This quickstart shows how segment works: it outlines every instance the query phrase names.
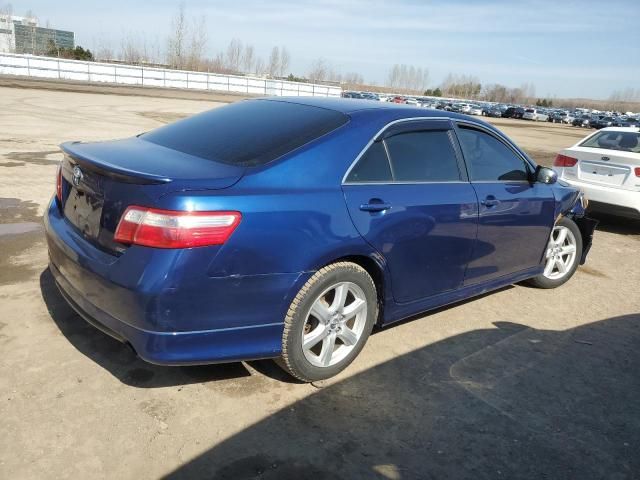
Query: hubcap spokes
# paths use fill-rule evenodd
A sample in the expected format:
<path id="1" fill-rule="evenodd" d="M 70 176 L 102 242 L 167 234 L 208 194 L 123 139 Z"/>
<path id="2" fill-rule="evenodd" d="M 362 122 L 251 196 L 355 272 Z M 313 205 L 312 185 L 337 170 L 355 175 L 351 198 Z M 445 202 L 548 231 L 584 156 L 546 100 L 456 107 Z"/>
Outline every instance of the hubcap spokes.
<path id="1" fill-rule="evenodd" d="M 302 346 L 305 357 L 311 364 L 320 367 L 329 367 L 339 362 L 346 357 L 358 342 L 366 326 L 367 306 L 363 290 L 357 285 L 351 282 L 340 282 L 325 290 L 314 302 L 306 318 L 302 334 Z"/>
<path id="2" fill-rule="evenodd" d="M 576 240 L 574 235 L 571 230 L 563 226 L 556 226 L 553 230 L 548 244 L 545 256 L 546 260 L 544 272 L 544 276 L 554 280 L 562 278 L 570 271 L 576 258 Z"/>

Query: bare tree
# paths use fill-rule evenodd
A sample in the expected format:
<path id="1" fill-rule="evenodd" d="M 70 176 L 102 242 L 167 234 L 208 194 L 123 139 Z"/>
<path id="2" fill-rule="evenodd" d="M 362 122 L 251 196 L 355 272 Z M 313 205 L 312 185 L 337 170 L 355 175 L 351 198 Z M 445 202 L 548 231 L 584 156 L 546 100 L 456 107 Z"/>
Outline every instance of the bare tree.
<path id="1" fill-rule="evenodd" d="M 342 82 L 347 89 L 355 89 L 360 86 L 364 84 L 364 79 L 362 75 L 356 72 L 349 72 L 343 75 Z"/>
<path id="2" fill-rule="evenodd" d="M 121 50 L 120 57 L 123 62 L 130 64 L 139 64 L 145 59 L 144 57 L 143 48 L 140 43 L 138 39 L 134 37 L 130 32 L 122 38 L 121 43 Z"/>
<path id="3" fill-rule="evenodd" d="M 208 40 L 207 32 L 206 17 L 202 16 L 193 20 L 193 29 L 190 37 L 186 68 L 197 71 L 202 69 L 202 67 L 206 45 Z"/>
<path id="4" fill-rule="evenodd" d="M 290 63 L 290 55 L 287 49 L 283 46 L 280 50 L 279 74 L 280 77 L 284 77 L 289 69 Z"/>
<path id="5" fill-rule="evenodd" d="M 280 68 L 280 49 L 276 46 L 272 48 L 271 53 L 269 57 L 268 66 L 268 73 L 271 77 L 275 77 L 278 75 Z"/>
<path id="6" fill-rule="evenodd" d="M 13 8 L 12 4 L 8 3 L 0 6 L 0 17 L 3 17 L 6 21 L 8 25 L 12 25 Z M 15 47 L 14 43 L 9 35 L 3 37 L 4 42 L 0 43 L 0 51 L 5 51 L 11 53 L 15 52 Z"/>
<path id="7" fill-rule="evenodd" d="M 178 10 L 172 21 L 172 31 L 167 43 L 167 63 L 173 67 L 179 69 L 184 67 L 185 59 L 185 55 L 184 51 L 185 47 L 185 41 L 187 34 L 187 26 L 185 10 L 185 3 L 181 2 L 179 5 Z"/>
<path id="8" fill-rule="evenodd" d="M 427 86 L 429 78 L 429 70 L 411 65 L 397 64 L 393 66 L 388 75 L 387 82 L 387 86 L 392 88 L 398 91 L 402 91 L 406 93 L 421 93 Z"/>
<path id="9" fill-rule="evenodd" d="M 242 43 L 238 38 L 232 39 L 227 47 L 226 54 L 226 68 L 231 71 L 235 73 L 239 72 L 242 57 L 243 47 Z"/>
<path id="10" fill-rule="evenodd" d="M 245 45 L 242 57 L 242 61 L 243 71 L 246 73 L 251 73 L 254 65 L 255 60 L 255 56 L 254 47 L 251 45 Z"/>
<path id="11" fill-rule="evenodd" d="M 323 58 L 319 58 L 314 61 L 311 65 L 311 67 L 307 76 L 311 82 L 320 82 L 326 80 L 328 76 L 330 68 L 328 64 Z"/>
<path id="12" fill-rule="evenodd" d="M 105 43 L 101 43 L 94 49 L 95 53 L 94 56 L 97 61 L 107 61 L 114 60 L 115 56 L 113 51 L 109 45 Z"/>
<path id="13" fill-rule="evenodd" d="M 206 61 L 206 66 L 208 71 L 215 73 L 228 73 L 225 64 L 225 60 L 224 56 L 222 52 L 218 52 L 214 58 Z"/>
<path id="14" fill-rule="evenodd" d="M 257 57 L 255 61 L 254 68 L 254 73 L 259 76 L 261 76 L 265 74 L 267 70 L 267 68 L 264 61 L 261 57 Z"/>

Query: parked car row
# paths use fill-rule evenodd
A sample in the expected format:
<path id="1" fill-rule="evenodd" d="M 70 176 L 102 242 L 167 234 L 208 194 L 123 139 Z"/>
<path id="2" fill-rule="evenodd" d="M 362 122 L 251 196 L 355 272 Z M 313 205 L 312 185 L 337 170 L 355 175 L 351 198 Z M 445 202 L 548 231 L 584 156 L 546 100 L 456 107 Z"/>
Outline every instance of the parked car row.
<path id="1" fill-rule="evenodd" d="M 572 110 L 520 105 L 447 100 L 441 100 L 431 97 L 415 97 L 399 95 L 391 95 L 369 92 L 359 92 L 347 91 L 343 93 L 343 97 L 396 103 L 448 111 L 470 115 L 480 115 L 497 118 L 508 118 L 566 124 L 579 127 L 600 129 L 610 127 L 640 127 L 640 114 L 613 112 L 602 112 L 578 108 Z"/>

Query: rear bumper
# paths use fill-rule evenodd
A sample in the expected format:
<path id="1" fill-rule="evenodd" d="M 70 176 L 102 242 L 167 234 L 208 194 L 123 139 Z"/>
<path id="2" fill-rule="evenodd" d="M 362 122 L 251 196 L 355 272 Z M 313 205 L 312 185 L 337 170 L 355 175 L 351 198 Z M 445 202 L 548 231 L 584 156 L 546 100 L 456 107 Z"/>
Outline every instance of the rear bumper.
<path id="1" fill-rule="evenodd" d="M 202 249 L 186 251 L 131 250 L 119 257 L 109 256 L 89 244 L 62 218 L 54 200 L 44 218 L 50 261 L 50 270 L 62 294 L 71 306 L 87 321 L 118 340 L 130 344 L 141 358 L 152 363 L 167 365 L 202 364 L 276 357 L 280 354 L 284 318 L 292 296 L 313 272 L 216 277 L 207 275 L 207 251 Z"/>
<path id="2" fill-rule="evenodd" d="M 93 305 L 65 279 L 55 265 L 51 262 L 50 270 L 62 295 L 78 314 L 95 327 L 116 339 L 131 346 L 140 358 L 148 362 L 161 365 L 193 365 L 277 357 L 281 351 L 281 342 L 283 327 L 281 323 L 256 326 L 189 332 L 154 332 L 133 327 L 116 319 Z"/>
<path id="3" fill-rule="evenodd" d="M 613 187 L 604 186 L 592 184 L 569 178 L 563 176 L 562 179 L 571 185 L 578 188 L 585 193 L 586 197 L 589 201 L 589 210 L 635 218 L 640 218 L 640 192 L 636 192 Z"/>

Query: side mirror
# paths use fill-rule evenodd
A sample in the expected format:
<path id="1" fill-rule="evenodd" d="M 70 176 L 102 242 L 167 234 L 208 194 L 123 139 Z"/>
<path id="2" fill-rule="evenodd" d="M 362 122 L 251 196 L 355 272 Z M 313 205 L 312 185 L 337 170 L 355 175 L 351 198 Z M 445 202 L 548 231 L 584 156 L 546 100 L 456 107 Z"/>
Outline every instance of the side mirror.
<path id="1" fill-rule="evenodd" d="M 548 184 L 552 184 L 556 183 L 557 179 L 557 173 L 553 169 L 545 167 L 538 167 L 536 174 L 536 181 L 541 183 Z"/>

